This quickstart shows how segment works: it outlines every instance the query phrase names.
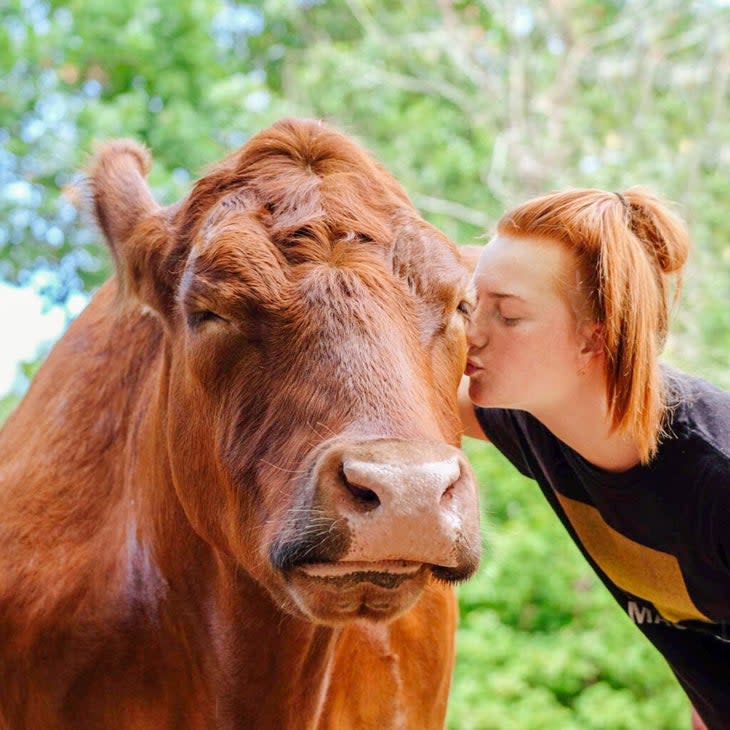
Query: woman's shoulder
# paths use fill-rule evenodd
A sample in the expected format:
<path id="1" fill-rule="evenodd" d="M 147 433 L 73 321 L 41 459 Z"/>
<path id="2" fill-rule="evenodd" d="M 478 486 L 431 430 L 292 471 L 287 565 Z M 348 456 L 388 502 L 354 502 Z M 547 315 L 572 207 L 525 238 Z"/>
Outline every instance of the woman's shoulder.
<path id="1" fill-rule="evenodd" d="M 718 452 L 730 462 L 730 394 L 707 380 L 672 369 L 666 368 L 665 373 L 667 385 L 669 413 L 668 432 L 672 434 L 689 438 Z"/>
<path id="2" fill-rule="evenodd" d="M 550 431 L 536 418 L 526 411 L 514 409 L 483 407 L 476 406 L 474 410 L 477 418 L 488 436 L 493 431 L 514 435 L 529 435 L 536 432 L 542 433 Z"/>

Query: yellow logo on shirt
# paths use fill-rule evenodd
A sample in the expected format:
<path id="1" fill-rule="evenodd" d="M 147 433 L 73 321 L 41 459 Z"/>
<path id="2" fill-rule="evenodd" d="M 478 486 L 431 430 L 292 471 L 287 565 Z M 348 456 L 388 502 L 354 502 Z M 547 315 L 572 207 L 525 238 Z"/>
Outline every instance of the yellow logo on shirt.
<path id="1" fill-rule="evenodd" d="M 628 538 L 611 527 L 605 522 L 597 509 L 581 502 L 566 497 L 555 491 L 556 496 L 584 547 L 602 570 L 618 587 L 638 597 L 651 602 L 662 617 L 673 623 L 686 620 L 712 621 L 695 606 L 688 593 L 679 564 L 675 556 L 643 545 Z"/>

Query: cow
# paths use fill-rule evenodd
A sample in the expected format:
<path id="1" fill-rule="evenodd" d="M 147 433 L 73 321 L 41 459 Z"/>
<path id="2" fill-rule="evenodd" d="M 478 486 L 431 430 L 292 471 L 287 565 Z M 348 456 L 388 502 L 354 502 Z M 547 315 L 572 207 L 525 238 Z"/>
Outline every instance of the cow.
<path id="1" fill-rule="evenodd" d="M 52 351 L 0 435 L 0 729 L 5 730 L 195 730 L 442 729 L 454 657 L 456 610 L 453 585 L 474 573 L 481 553 L 476 478 L 461 452 L 456 393 L 465 358 L 465 320 L 469 304 L 469 275 L 454 244 L 420 217 L 401 187 L 358 143 L 320 121 L 287 119 L 263 131 L 201 177 L 182 201 L 163 208 L 145 183 L 151 155 L 131 139 L 101 144 L 87 167 L 89 201 L 113 256 L 115 271 Z"/>

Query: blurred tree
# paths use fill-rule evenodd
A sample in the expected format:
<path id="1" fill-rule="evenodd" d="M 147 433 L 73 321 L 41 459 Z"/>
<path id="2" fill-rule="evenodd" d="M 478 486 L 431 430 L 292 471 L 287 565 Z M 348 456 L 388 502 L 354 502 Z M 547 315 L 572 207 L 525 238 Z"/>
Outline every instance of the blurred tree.
<path id="1" fill-rule="evenodd" d="M 730 52 L 730 8 L 721 0 L 687 3 L 682 0 L 575 0 L 525 1 L 414 0 L 406 4 L 379 0 L 267 0 L 254 4 L 217 0 L 108 3 L 104 0 L 10 0 L 0 12 L 0 211 L 6 223 L 0 230 L 0 277 L 25 281 L 35 268 L 54 268 L 52 296 L 63 301 L 73 289 L 92 289 L 108 274 L 108 260 L 97 235 L 78 223 L 73 205 L 61 192 L 75 177 L 95 139 L 116 135 L 133 135 L 151 146 L 156 160 L 151 180 L 159 197 L 168 202 L 183 194 L 204 165 L 244 142 L 250 134 L 284 114 L 321 115 L 361 138 L 399 177 L 424 213 L 456 240 L 467 241 L 482 233 L 504 208 L 540 191 L 567 186 L 599 186 L 616 189 L 643 183 L 680 202 L 697 240 L 685 300 L 668 354 L 679 363 L 730 385 L 726 354 L 730 329 L 730 251 L 724 202 L 729 191 L 730 123 L 727 112 Z"/>

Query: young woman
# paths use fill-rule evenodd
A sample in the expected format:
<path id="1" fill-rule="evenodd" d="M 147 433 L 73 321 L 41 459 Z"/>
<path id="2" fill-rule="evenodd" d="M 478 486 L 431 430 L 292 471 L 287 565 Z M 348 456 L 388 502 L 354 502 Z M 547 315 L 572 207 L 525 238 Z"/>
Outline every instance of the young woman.
<path id="1" fill-rule="evenodd" d="M 468 329 L 469 351 L 465 382 L 460 398 L 466 434 L 491 441 L 524 474 L 538 482 L 546 498 L 598 575 L 633 621 L 665 657 L 695 707 L 694 727 L 713 730 L 730 729 L 730 395 L 703 381 L 660 365 L 658 359 L 667 331 L 668 313 L 688 252 L 687 228 L 661 200 L 643 189 L 631 189 L 619 194 L 590 189 L 559 192 L 530 201 L 505 214 L 497 225 L 497 236 L 482 250 L 474 276 L 476 295 Z"/>

